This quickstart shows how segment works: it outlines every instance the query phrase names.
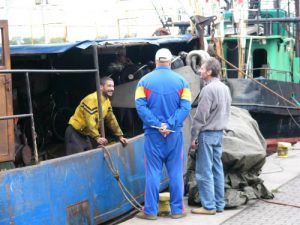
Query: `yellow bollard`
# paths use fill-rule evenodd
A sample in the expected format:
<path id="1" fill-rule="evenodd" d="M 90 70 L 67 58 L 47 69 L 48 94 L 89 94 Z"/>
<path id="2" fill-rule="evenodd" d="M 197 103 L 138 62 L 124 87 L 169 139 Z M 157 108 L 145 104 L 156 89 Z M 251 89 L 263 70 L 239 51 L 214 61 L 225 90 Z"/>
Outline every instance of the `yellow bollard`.
<path id="1" fill-rule="evenodd" d="M 291 147 L 291 143 L 285 142 L 278 142 L 277 145 L 277 153 L 278 157 L 284 157 L 282 158 L 288 157 L 288 151 Z"/>
<path id="2" fill-rule="evenodd" d="M 159 194 L 159 210 L 158 215 L 161 216 L 168 216 L 170 213 L 170 193 L 168 192 L 164 192 Z"/>

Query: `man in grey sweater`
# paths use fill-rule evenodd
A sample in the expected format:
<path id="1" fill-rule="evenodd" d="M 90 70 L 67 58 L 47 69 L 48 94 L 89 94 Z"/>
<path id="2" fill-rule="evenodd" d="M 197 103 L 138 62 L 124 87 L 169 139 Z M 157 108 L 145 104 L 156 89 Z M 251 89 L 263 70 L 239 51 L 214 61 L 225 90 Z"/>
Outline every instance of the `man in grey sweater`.
<path id="1" fill-rule="evenodd" d="M 196 112 L 193 119 L 191 130 L 192 141 L 191 148 L 193 149 L 197 149 L 196 160 L 196 179 L 200 195 L 202 207 L 198 208 L 192 210 L 192 213 L 201 214 L 213 215 L 217 212 L 223 212 L 225 204 L 224 197 L 224 177 L 223 166 L 221 158 L 222 154 L 222 149 L 223 131 L 226 127 L 228 122 L 230 113 L 231 97 L 230 91 L 228 87 L 218 79 L 221 68 L 219 61 L 214 58 L 210 58 L 202 64 L 200 71 L 200 77 L 204 80 L 205 85 L 201 91 Z"/>

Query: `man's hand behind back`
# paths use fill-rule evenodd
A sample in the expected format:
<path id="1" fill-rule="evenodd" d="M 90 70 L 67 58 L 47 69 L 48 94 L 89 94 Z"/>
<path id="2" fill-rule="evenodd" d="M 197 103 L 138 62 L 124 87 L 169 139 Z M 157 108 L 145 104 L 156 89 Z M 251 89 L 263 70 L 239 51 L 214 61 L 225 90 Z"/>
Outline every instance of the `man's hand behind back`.
<path id="1" fill-rule="evenodd" d="M 165 137 L 167 137 L 170 133 L 171 132 L 166 129 L 168 128 L 166 123 L 162 123 L 160 129 L 159 127 L 159 132 Z"/>

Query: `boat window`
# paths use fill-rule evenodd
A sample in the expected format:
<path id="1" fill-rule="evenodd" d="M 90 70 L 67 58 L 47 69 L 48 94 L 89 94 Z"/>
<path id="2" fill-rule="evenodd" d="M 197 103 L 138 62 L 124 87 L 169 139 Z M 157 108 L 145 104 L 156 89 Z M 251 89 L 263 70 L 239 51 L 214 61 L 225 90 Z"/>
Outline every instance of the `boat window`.
<path id="1" fill-rule="evenodd" d="M 255 49 L 253 52 L 253 76 L 254 78 L 261 77 L 267 78 L 268 70 L 267 53 L 268 52 L 264 49 Z"/>
<path id="2" fill-rule="evenodd" d="M 227 60 L 231 62 L 231 63 L 237 67 L 238 67 L 238 44 L 236 40 L 232 41 L 227 42 Z M 227 65 L 227 77 L 230 78 L 236 78 L 238 77 L 238 73 L 237 70 L 232 68 L 231 66 Z"/>

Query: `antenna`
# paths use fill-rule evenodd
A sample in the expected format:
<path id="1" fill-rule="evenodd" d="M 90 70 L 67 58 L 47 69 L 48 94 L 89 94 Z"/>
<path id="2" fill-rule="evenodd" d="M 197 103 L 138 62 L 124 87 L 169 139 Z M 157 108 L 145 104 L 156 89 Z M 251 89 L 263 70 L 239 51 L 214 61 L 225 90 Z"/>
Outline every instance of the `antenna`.
<path id="1" fill-rule="evenodd" d="M 181 8 L 186 15 L 190 18 L 192 17 L 193 13 L 190 12 L 190 9 L 189 12 L 188 12 L 186 8 L 182 2 L 181 0 L 177 0 L 181 7 Z"/>
<path id="2" fill-rule="evenodd" d="M 160 14 L 157 9 L 155 4 L 153 0 L 151 0 L 151 2 L 154 8 L 161 23 L 164 28 L 165 28 L 167 27 L 168 31 L 169 29 L 166 25 L 166 21 L 163 20 Z M 163 11 L 163 6 L 162 9 Z"/>

